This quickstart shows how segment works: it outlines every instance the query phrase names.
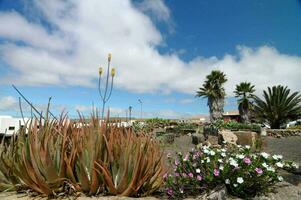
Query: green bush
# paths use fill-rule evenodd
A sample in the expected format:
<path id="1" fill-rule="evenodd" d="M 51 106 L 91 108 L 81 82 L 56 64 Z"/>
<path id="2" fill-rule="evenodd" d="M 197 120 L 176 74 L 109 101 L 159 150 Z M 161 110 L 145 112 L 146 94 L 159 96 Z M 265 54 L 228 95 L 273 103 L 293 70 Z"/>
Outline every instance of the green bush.
<path id="1" fill-rule="evenodd" d="M 268 192 L 271 187 L 276 183 L 284 179 L 277 173 L 281 169 L 289 169 L 298 167 L 294 163 L 287 161 L 283 161 L 281 155 L 274 155 L 272 156 L 264 152 L 260 153 L 252 153 L 249 146 L 241 147 L 242 146 L 234 147 L 213 148 L 209 146 L 202 146 L 198 150 L 193 150 L 186 154 L 178 153 L 174 160 L 170 155 L 169 158 L 170 162 L 173 167 L 172 173 L 164 175 L 165 185 L 166 186 L 165 191 L 169 197 L 177 199 L 186 197 L 192 195 L 199 195 L 205 191 L 209 191 L 220 185 L 225 184 L 227 189 L 230 194 L 242 198 L 246 198 L 253 197 L 261 193 Z"/>
<path id="2" fill-rule="evenodd" d="M 220 126 L 221 128 L 235 130 L 249 130 L 260 133 L 260 126 L 256 124 L 248 124 L 240 123 L 236 121 L 226 121 L 228 122 L 223 122 Z"/>
<path id="3" fill-rule="evenodd" d="M 292 130 L 299 129 L 301 130 L 301 125 L 296 125 L 294 126 L 288 127 L 288 129 L 294 129 Z"/>

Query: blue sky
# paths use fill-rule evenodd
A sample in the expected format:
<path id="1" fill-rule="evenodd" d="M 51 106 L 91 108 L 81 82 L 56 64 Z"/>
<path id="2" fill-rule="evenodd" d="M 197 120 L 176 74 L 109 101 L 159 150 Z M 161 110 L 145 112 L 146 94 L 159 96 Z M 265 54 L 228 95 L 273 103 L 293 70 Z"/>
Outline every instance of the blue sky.
<path id="1" fill-rule="evenodd" d="M 242 81 L 249 81 L 256 85 L 258 95 L 268 86 L 279 84 L 287 85 L 294 90 L 300 91 L 301 85 L 299 78 L 301 74 L 301 2 L 297 0 L 282 1 L 278 0 L 233 0 L 223 1 L 219 0 L 201 1 L 196 0 L 186 1 L 157 0 L 149 1 L 136 0 L 132 1 L 121 0 L 103 1 L 92 0 L 79 2 L 54 0 L 50 1 L 21 0 L 17 1 L 0 0 L 0 114 L 19 115 L 18 96 L 10 84 L 15 84 L 40 110 L 44 109 L 49 97 L 52 96 L 52 111 L 57 114 L 64 108 L 71 117 L 76 117 L 76 109 L 88 114 L 92 104 L 101 105 L 97 89 L 97 73 L 99 65 L 105 66 L 107 53 L 112 53 L 112 65 L 117 68 L 116 78 L 112 97 L 108 103 L 113 116 L 124 116 L 126 108 L 133 106 L 134 115 L 139 117 L 140 111 L 139 99 L 143 100 L 143 116 L 149 117 L 179 118 L 209 113 L 205 99 L 195 99 L 195 92 L 202 84 L 207 74 L 214 69 L 223 70 L 227 75 L 228 81 L 226 85 L 227 96 L 225 110 L 236 110 L 236 102 L 232 92 L 237 84 Z"/>

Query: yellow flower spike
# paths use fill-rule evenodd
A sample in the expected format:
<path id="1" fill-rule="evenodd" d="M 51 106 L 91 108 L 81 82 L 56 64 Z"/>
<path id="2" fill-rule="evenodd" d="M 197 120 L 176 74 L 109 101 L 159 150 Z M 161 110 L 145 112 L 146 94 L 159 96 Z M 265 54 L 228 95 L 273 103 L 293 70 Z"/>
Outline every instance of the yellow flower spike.
<path id="1" fill-rule="evenodd" d="M 111 59 L 112 56 L 110 52 L 108 55 L 108 60 L 110 63 Z"/>
<path id="2" fill-rule="evenodd" d="M 99 67 L 99 75 L 101 76 L 103 71 L 102 67 Z"/>
<path id="3" fill-rule="evenodd" d="M 115 75 L 115 68 L 112 68 L 111 71 L 111 76 L 114 77 Z"/>

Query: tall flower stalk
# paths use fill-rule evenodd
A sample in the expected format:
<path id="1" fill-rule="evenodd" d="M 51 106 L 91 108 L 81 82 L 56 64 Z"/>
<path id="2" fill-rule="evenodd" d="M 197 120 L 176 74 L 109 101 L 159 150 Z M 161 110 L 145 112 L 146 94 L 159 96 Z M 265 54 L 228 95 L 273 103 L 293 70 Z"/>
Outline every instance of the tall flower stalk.
<path id="1" fill-rule="evenodd" d="M 111 74 L 109 74 L 110 70 L 111 56 L 111 54 L 108 54 L 108 59 L 107 72 L 106 77 L 104 77 L 106 81 L 105 82 L 104 92 L 102 94 L 101 89 L 101 82 L 103 70 L 101 66 L 99 69 L 99 77 L 98 88 L 99 94 L 101 98 L 102 102 L 102 120 L 104 117 L 105 104 L 107 103 L 111 96 L 112 92 L 114 79 L 115 73 L 115 68 L 112 68 L 111 70 Z M 111 81 L 109 80 L 110 78 L 111 75 Z"/>

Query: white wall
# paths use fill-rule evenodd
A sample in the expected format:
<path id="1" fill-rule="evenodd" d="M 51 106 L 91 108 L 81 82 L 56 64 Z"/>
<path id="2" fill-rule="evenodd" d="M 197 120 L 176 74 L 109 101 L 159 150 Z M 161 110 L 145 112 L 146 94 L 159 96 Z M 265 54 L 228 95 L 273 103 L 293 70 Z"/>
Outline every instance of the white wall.
<path id="1" fill-rule="evenodd" d="M 19 130 L 20 126 L 24 126 L 24 123 L 22 118 L 13 118 L 9 116 L 1 116 L 0 119 L 0 134 L 5 134 L 7 136 L 11 136 Z M 29 121 L 28 120 L 28 118 L 24 118 L 25 122 Z"/>

